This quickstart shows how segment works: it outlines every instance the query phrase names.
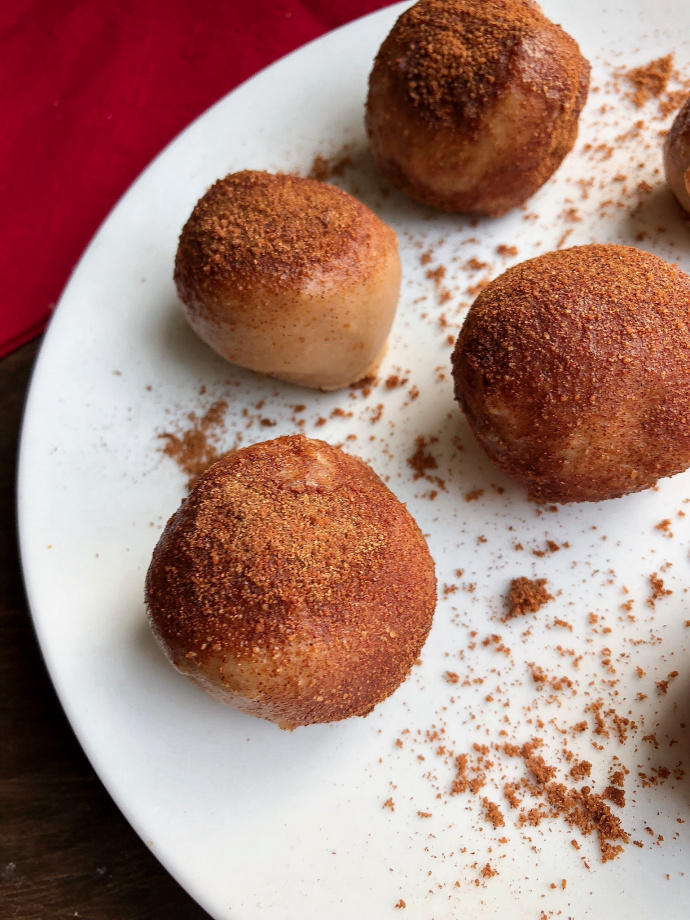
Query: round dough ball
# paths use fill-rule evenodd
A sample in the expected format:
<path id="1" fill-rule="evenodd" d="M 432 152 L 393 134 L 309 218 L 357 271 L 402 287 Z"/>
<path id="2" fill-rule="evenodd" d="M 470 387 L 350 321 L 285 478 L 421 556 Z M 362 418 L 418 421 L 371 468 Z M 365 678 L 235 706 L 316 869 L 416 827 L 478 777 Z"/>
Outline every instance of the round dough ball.
<path id="1" fill-rule="evenodd" d="M 663 148 L 663 157 L 666 180 L 671 190 L 685 211 L 690 212 L 690 96 L 679 111 L 665 140 Z"/>
<path id="2" fill-rule="evenodd" d="M 553 174 L 576 141 L 578 117 L 586 99 L 590 68 L 572 37 L 548 20 L 532 0 L 422 0 L 401 15 L 378 52 L 370 78 L 365 122 L 373 156 L 391 183 L 418 201 L 451 212 L 498 216 L 523 203 Z"/>
<path id="3" fill-rule="evenodd" d="M 175 266 L 175 281 L 188 321 L 201 338 L 226 359 L 241 366 L 294 383 L 326 390 L 343 387 L 374 372 L 383 354 L 399 297 L 401 271 L 396 234 L 363 204 L 337 187 L 295 176 L 243 170 L 216 182 L 198 202 L 181 233 Z"/>
<path id="4" fill-rule="evenodd" d="M 468 313 L 452 356 L 455 394 L 478 441 L 495 464 L 541 502 L 599 501 L 651 487 L 659 478 L 681 472 L 690 465 L 690 279 L 677 268 L 648 253 L 617 245 L 589 245 L 548 253 L 511 268 L 482 291 Z"/>
<path id="5" fill-rule="evenodd" d="M 146 581 L 146 598 L 150 624 L 170 662 L 214 698 L 286 728 L 365 715 L 399 686 L 418 657 L 430 629 L 436 599 L 434 566 L 423 536 L 411 515 L 366 463 L 318 440 L 292 435 L 250 446 L 229 455 L 204 473 L 166 527 L 153 554 Z"/>

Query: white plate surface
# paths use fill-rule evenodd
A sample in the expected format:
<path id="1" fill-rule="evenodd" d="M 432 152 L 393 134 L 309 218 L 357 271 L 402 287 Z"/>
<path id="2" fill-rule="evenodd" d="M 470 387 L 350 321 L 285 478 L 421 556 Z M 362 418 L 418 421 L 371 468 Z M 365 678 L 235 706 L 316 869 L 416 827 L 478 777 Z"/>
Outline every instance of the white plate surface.
<path id="1" fill-rule="evenodd" d="M 597 0 L 544 0 L 544 12 L 574 35 L 593 66 L 592 87 L 575 152 L 522 212 L 475 223 L 426 211 L 384 187 L 366 153 L 362 114 L 370 63 L 400 8 L 385 10 L 325 37 L 260 74 L 197 121 L 143 174 L 103 225 L 77 269 L 52 320 L 31 385 L 20 458 L 19 521 L 25 577 L 37 634 L 61 701 L 93 765 L 131 823 L 171 873 L 216 918 L 289 920 L 488 917 L 686 917 L 690 890 L 690 790 L 679 765 L 689 760 L 688 584 L 689 474 L 663 481 L 656 490 L 601 504 L 541 510 L 495 471 L 479 451 L 452 399 L 448 357 L 474 285 L 519 260 L 565 244 L 605 241 L 636 243 L 690 270 L 689 229 L 662 183 L 659 131 L 666 126 L 655 99 L 636 109 L 612 73 L 675 51 L 675 65 L 689 73 L 690 7 L 685 0 L 613 0 L 603 12 Z M 441 598 L 422 663 L 396 694 L 369 717 L 287 733 L 216 704 L 175 673 L 161 656 L 146 626 L 142 581 L 162 525 L 185 494 L 185 476 L 160 450 L 159 433 L 184 427 L 187 412 L 201 414 L 218 398 L 229 402 L 221 440 L 226 448 L 297 430 L 341 444 L 370 462 L 417 517 L 437 564 Z M 216 178 L 243 167 L 308 172 L 316 154 L 335 156 L 347 145 L 352 164 L 337 181 L 373 207 L 399 234 L 404 265 L 404 288 L 381 382 L 371 390 L 321 394 L 276 383 L 226 365 L 197 340 L 182 320 L 171 276 L 178 233 L 196 200 Z M 604 790 L 617 763 L 627 770 L 625 806 L 611 806 L 631 840 L 617 859 L 602 863 L 595 835 L 584 835 L 557 816 L 520 827 L 521 809 L 512 809 L 502 794 L 506 776 L 526 777 L 525 763 L 498 748 L 504 741 L 521 744 L 543 737 L 542 754 L 566 785 Z M 554 599 L 536 614 L 502 622 L 508 584 L 519 575 L 547 578 Z M 436 752 L 440 744 L 487 774 L 481 792 L 451 795 L 453 760 Z M 420 436 L 438 467 L 417 480 L 408 461 Z M 575 784 L 563 746 L 592 764 L 591 776 Z M 506 824 L 496 828 L 486 819 L 482 796 L 498 805 Z M 648 604 L 654 572 L 671 592 Z M 613 712 L 631 720 L 626 739 L 616 733 Z M 534 680 L 530 664 L 541 666 L 551 682 Z M 408 380 L 402 387 L 384 385 L 394 373 Z M 592 704 L 603 700 L 599 734 Z"/>

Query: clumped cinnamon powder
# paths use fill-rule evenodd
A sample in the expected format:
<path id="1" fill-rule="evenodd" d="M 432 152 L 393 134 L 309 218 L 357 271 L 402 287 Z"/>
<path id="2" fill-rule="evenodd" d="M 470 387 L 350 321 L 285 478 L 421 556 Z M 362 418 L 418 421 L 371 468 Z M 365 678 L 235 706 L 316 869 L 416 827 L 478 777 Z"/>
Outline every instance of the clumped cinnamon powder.
<path id="1" fill-rule="evenodd" d="M 547 582 L 546 578 L 532 579 L 522 576 L 512 580 L 509 591 L 508 600 L 509 609 L 505 617 L 507 619 L 523 615 L 529 612 L 534 613 L 538 612 L 545 603 L 554 598 L 546 589 Z"/>
<path id="2" fill-rule="evenodd" d="M 515 812 L 515 823 L 522 828 L 537 827 L 546 821 L 560 820 L 585 836 L 596 836 L 602 863 L 617 857 L 630 839 L 618 816 L 613 813 L 609 803 L 621 808 L 625 803 L 624 789 L 613 782 L 600 793 L 595 792 L 589 785 L 575 786 L 559 778 L 556 767 L 547 763 L 540 750 L 545 742 L 538 736 L 521 745 L 505 742 L 494 742 L 490 745 L 475 745 L 472 755 L 465 753 L 454 755 L 444 744 L 437 747 L 436 753 L 445 760 L 452 760 L 455 772 L 450 789 L 450 796 L 466 794 L 478 797 L 483 819 L 495 829 L 505 826 L 506 818 L 500 808 L 482 792 L 488 781 L 488 772 L 497 770 L 496 758 L 501 757 L 522 762 L 525 773 L 515 781 L 504 781 L 503 794 L 510 809 Z M 590 775 L 591 763 L 580 760 L 571 767 L 570 779 L 577 782 Z M 623 772 L 619 771 L 615 778 L 622 782 Z M 579 842 L 572 841 L 574 847 L 579 850 Z"/>
<path id="3" fill-rule="evenodd" d="M 481 761 L 471 764 L 468 755 L 463 753 L 455 756 L 455 764 L 456 772 L 450 788 L 450 795 L 457 795 L 462 793 L 471 792 L 476 795 L 486 782 L 486 774 L 482 768 Z"/>
<path id="4" fill-rule="evenodd" d="M 505 826 L 505 819 L 498 806 L 487 798 L 482 797 L 483 812 L 486 820 L 491 823 L 494 828 Z"/>
<path id="5" fill-rule="evenodd" d="M 667 537 L 672 538 L 674 533 L 671 530 L 671 523 L 670 519 L 666 518 L 661 521 L 656 525 L 655 524 L 655 529 L 660 531 L 664 533 Z"/>
<path id="6" fill-rule="evenodd" d="M 592 767 L 591 763 L 583 760 L 584 761 L 579 761 L 572 766 L 570 772 L 571 777 L 576 780 L 580 780 L 590 775 Z"/>
<path id="7" fill-rule="evenodd" d="M 664 587 L 663 579 L 656 572 L 649 576 L 649 581 L 651 589 L 651 594 L 647 602 L 649 606 L 654 607 L 656 601 L 665 596 L 672 594 L 671 590 Z"/>
<path id="8" fill-rule="evenodd" d="M 200 475 L 214 463 L 229 452 L 220 448 L 219 443 L 222 434 L 228 403 L 223 399 L 215 401 L 201 416 L 191 411 L 186 418 L 186 425 L 175 430 L 157 435 L 164 445 L 160 448 L 164 454 L 174 460 L 178 466 L 188 477 L 188 489 L 192 487 Z"/>
<path id="9" fill-rule="evenodd" d="M 669 53 L 648 63 L 629 70 L 618 69 L 614 72 L 616 79 L 622 77 L 627 85 L 627 91 L 623 94 L 639 109 L 651 100 L 657 100 L 659 115 L 662 119 L 676 112 L 684 102 L 690 92 L 690 81 L 676 68 L 673 53 Z M 637 138 L 644 123 L 639 121 L 635 127 Z M 633 139 L 632 135 L 623 139 Z"/>
<path id="10" fill-rule="evenodd" d="M 327 182 L 334 178 L 341 178 L 347 170 L 353 166 L 351 146 L 347 145 L 341 151 L 328 157 L 320 154 L 315 155 L 307 177 L 317 181 Z"/>
<path id="11" fill-rule="evenodd" d="M 624 75 L 632 87 L 631 98 L 637 107 L 643 106 L 648 100 L 660 97 L 667 87 L 670 78 L 673 72 L 674 57 L 672 53 L 641 66 L 625 71 Z"/>
<path id="12" fill-rule="evenodd" d="M 407 458 L 407 463 L 413 470 L 415 480 L 425 477 L 432 470 L 436 470 L 438 466 L 436 459 L 427 449 L 430 444 L 437 439 L 433 438 L 426 439 L 422 436 L 417 436 L 415 443 L 415 452 Z"/>

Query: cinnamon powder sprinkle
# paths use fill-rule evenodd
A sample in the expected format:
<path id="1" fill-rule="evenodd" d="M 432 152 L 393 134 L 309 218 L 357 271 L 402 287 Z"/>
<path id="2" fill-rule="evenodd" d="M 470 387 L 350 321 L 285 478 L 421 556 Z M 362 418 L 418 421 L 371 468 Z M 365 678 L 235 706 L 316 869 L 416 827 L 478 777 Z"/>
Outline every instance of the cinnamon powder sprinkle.
<path id="1" fill-rule="evenodd" d="M 368 271 L 368 265 L 360 265 L 351 255 L 368 241 L 372 220 L 378 220 L 361 202 L 334 186 L 295 176 L 247 170 L 229 175 L 217 181 L 198 202 L 182 231 L 175 263 L 175 281 L 182 300 L 193 307 L 200 291 L 206 291 L 211 298 L 226 287 L 241 287 L 259 282 L 268 290 L 283 290 L 288 281 L 293 284 L 304 283 L 312 277 L 316 266 L 342 264 L 342 272 L 352 275 Z"/>

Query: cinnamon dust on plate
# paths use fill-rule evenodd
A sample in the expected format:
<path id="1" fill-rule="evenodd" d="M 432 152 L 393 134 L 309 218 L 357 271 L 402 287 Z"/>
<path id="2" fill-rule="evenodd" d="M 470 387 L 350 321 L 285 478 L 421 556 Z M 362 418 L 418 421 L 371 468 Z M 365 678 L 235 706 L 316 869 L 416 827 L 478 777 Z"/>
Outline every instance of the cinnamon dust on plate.
<path id="1" fill-rule="evenodd" d="M 202 473 L 228 452 L 220 446 L 224 433 L 225 417 L 228 407 L 227 401 L 220 399 L 213 402 L 202 414 L 192 411 L 188 413 L 183 423 L 176 426 L 175 430 L 160 433 L 158 437 L 163 443 L 162 452 L 173 460 L 187 477 L 187 484 L 190 489 Z"/>

